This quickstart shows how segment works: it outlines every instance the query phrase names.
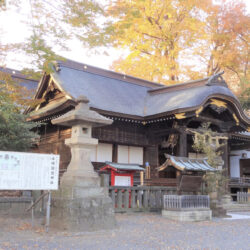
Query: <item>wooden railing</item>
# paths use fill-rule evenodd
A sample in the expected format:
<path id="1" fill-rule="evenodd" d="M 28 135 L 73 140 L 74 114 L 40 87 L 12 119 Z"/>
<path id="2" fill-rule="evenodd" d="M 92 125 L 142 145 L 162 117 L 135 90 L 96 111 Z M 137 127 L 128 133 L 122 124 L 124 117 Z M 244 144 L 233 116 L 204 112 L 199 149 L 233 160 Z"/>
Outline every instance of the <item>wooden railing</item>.
<path id="1" fill-rule="evenodd" d="M 161 186 L 176 187 L 177 185 L 177 179 L 175 178 L 152 178 L 150 179 L 145 179 L 145 185 L 152 186 Z"/>
<path id="2" fill-rule="evenodd" d="M 250 186 L 250 178 L 245 177 L 241 177 L 239 178 L 231 178 L 229 184 L 231 186 Z"/>
<path id="3" fill-rule="evenodd" d="M 242 192 L 237 192 L 237 202 L 240 203 L 250 203 L 250 193 Z"/>
<path id="4" fill-rule="evenodd" d="M 199 209 L 208 209 L 210 206 L 209 196 L 207 195 L 164 195 L 163 198 L 163 205 L 164 209 L 169 210 L 180 210 Z"/>
<path id="5" fill-rule="evenodd" d="M 140 211 L 157 211 L 163 209 L 163 195 L 170 194 L 176 194 L 176 188 L 170 187 L 165 187 L 143 186 L 132 187 L 116 186 L 109 186 L 109 194 L 112 200 L 115 211 L 116 212 Z"/>

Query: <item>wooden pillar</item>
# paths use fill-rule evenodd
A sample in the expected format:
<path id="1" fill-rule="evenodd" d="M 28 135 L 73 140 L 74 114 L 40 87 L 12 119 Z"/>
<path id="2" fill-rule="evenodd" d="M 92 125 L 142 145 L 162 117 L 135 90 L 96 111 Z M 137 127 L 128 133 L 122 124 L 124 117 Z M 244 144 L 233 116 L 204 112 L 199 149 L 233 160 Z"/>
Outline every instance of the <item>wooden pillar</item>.
<path id="1" fill-rule="evenodd" d="M 147 162 L 148 162 L 150 166 L 151 176 L 151 177 L 156 176 L 156 172 L 155 168 L 158 167 L 159 163 L 158 154 L 158 145 L 151 145 L 153 146 L 149 146 L 145 147 L 144 160 L 144 165 L 146 161 Z"/>
<path id="2" fill-rule="evenodd" d="M 223 151 L 222 158 L 224 162 L 223 169 L 225 169 L 225 172 L 226 176 L 230 176 L 229 167 L 230 167 L 229 164 L 229 153 L 228 140 L 224 140 L 224 144 L 225 144 L 223 147 Z"/>
<path id="3" fill-rule="evenodd" d="M 140 185 L 143 186 L 144 184 L 144 172 L 142 171 L 140 171 Z"/>
<path id="4" fill-rule="evenodd" d="M 118 145 L 117 144 L 113 144 L 112 160 L 112 162 L 113 162 L 117 163 L 118 161 Z"/>
<path id="5" fill-rule="evenodd" d="M 145 177 L 145 179 L 150 179 L 151 177 L 150 178 L 151 173 L 150 166 L 148 162 L 146 162 L 145 165 L 146 172 Z"/>
<path id="6" fill-rule="evenodd" d="M 228 139 L 227 142 L 227 146 L 228 144 L 227 149 L 228 153 L 227 151 L 228 157 L 227 156 L 228 162 L 228 177 L 230 178 L 231 177 L 231 173 L 230 158 L 230 154 L 231 150 L 230 146 L 228 142 Z"/>
<path id="7" fill-rule="evenodd" d="M 179 135 L 179 143 L 178 148 L 179 146 L 178 152 L 178 156 L 185 157 L 189 156 L 188 155 L 187 148 L 187 134 L 185 132 L 181 132 Z"/>
<path id="8" fill-rule="evenodd" d="M 225 176 L 230 178 L 230 166 L 229 153 L 229 149 L 228 140 L 224 140 L 224 145 L 222 150 L 223 150 L 222 158 L 224 162 L 223 168 L 224 172 L 223 173 Z M 225 185 L 225 190 L 229 192 L 230 192 L 230 188 L 228 184 L 229 184 L 228 181 Z"/>

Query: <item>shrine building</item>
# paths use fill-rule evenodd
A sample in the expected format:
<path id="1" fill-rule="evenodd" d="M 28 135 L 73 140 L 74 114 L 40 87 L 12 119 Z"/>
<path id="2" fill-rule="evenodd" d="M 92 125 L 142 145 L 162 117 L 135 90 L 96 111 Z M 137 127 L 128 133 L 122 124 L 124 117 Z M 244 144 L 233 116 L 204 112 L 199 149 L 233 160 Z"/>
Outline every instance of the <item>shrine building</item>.
<path id="1" fill-rule="evenodd" d="M 31 120 L 40 121 L 44 124 L 39 128 L 40 139 L 37 143 L 34 152 L 60 154 L 60 170 L 62 174 L 66 169 L 71 157 L 70 149 L 65 145 L 64 140 L 71 136 L 71 128 L 53 125 L 51 120 L 64 114 L 76 106 L 78 97 L 83 95 L 88 99 L 90 108 L 100 114 L 113 120 L 113 124 L 103 127 L 93 128 L 91 135 L 99 140 L 99 144 L 91 149 L 91 160 L 97 172 L 107 162 L 122 164 L 136 164 L 140 167 L 150 166 L 150 175 L 147 180 L 146 185 L 175 185 L 176 171 L 172 167 L 164 174 L 158 172 L 160 168 L 166 161 L 165 155 L 196 159 L 204 156 L 197 154 L 192 147 L 193 143 L 193 134 L 192 130 L 196 130 L 204 123 L 210 122 L 210 128 L 220 136 L 220 142 L 223 146 L 223 166 L 229 177 L 235 178 L 233 188 L 250 188 L 250 182 L 244 186 L 239 184 L 240 178 L 250 179 L 250 118 L 246 116 L 236 96 L 231 92 L 221 74 L 216 75 L 202 79 L 168 86 L 140 79 L 130 76 L 67 60 L 54 63 L 54 72 L 49 74 L 44 73 L 36 91 L 35 98 L 43 101 L 35 107 L 27 110 L 31 115 Z M 139 183 L 135 176 L 134 181 L 135 185 Z M 165 177 L 164 183 L 158 181 Z M 178 158 L 175 162 L 181 162 Z"/>

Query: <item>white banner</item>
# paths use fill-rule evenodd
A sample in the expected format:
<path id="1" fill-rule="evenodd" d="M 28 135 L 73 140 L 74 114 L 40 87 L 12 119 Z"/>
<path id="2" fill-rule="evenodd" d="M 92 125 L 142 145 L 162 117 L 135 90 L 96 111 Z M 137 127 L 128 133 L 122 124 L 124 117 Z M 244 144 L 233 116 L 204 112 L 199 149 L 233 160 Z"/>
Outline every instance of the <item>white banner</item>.
<path id="1" fill-rule="evenodd" d="M 18 152 L 0 151 L 0 190 L 54 190 L 58 189 L 59 173 L 59 155 L 49 154 L 28 153 Z"/>

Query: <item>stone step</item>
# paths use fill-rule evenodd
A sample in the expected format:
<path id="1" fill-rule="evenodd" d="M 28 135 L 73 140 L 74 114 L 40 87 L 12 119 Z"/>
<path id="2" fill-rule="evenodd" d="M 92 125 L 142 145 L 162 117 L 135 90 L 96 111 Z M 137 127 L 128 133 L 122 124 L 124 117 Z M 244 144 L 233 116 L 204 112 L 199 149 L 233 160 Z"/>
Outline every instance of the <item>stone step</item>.
<path id="1" fill-rule="evenodd" d="M 223 207 L 228 211 L 250 211 L 250 204 L 239 204 L 235 203 L 237 204 L 232 204 L 224 205 Z"/>

